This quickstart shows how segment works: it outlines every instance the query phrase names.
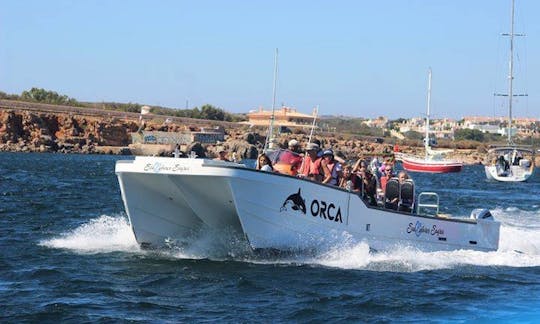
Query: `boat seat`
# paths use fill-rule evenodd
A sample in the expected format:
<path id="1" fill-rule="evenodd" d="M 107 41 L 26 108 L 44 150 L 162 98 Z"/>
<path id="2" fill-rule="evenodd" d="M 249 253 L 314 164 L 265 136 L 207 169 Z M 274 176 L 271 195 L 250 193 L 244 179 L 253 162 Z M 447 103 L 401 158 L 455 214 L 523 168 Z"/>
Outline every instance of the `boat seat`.
<path id="1" fill-rule="evenodd" d="M 412 212 L 414 204 L 414 198 L 415 194 L 414 187 L 414 183 L 412 179 L 406 179 L 400 186 L 400 197 L 398 207 L 398 211 Z"/>
<path id="2" fill-rule="evenodd" d="M 397 210 L 400 196 L 400 186 L 398 178 L 392 178 L 387 181 L 387 182 L 385 190 L 385 208 Z"/>

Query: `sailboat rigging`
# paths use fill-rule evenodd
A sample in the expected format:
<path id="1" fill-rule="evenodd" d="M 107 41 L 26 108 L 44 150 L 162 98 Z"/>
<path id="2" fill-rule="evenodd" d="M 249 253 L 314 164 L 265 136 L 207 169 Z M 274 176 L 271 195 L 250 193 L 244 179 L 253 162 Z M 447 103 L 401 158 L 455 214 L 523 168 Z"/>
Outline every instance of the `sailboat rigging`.
<path id="1" fill-rule="evenodd" d="M 273 132 L 275 116 L 275 111 L 276 91 L 276 87 L 278 71 L 278 49 L 276 48 L 275 54 L 274 75 L 273 88 L 273 92 L 272 109 L 269 126 L 265 143 L 263 151 L 266 154 L 268 150 L 272 148 L 274 139 L 273 136 Z"/>
<path id="2" fill-rule="evenodd" d="M 459 161 L 448 160 L 443 158 L 443 155 L 449 152 L 448 150 L 438 150 L 436 151 L 431 149 L 430 135 L 430 114 L 431 96 L 432 74 L 431 67 L 428 71 L 428 84 L 427 107 L 427 112 L 425 128 L 425 135 L 424 140 L 425 154 L 424 158 L 409 155 L 401 153 L 396 154 L 396 159 L 401 160 L 404 169 L 408 171 L 417 172 L 439 173 L 460 172 L 463 166 L 463 163 Z"/>
<path id="3" fill-rule="evenodd" d="M 525 181 L 531 177 L 534 171 L 534 150 L 532 147 L 518 146 L 513 142 L 512 126 L 513 120 L 512 116 L 513 98 L 519 96 L 527 96 L 527 94 L 513 94 L 514 68 L 514 37 L 519 36 L 524 36 L 524 34 L 518 34 L 514 32 L 515 1 L 511 0 L 511 19 L 510 33 L 501 34 L 509 37 L 509 57 L 508 92 L 505 94 L 496 94 L 494 95 L 508 97 L 508 114 L 507 137 L 507 146 L 495 147 L 488 151 L 488 163 L 485 167 L 485 172 L 488 179 L 493 180 L 507 182 L 516 182 Z"/>

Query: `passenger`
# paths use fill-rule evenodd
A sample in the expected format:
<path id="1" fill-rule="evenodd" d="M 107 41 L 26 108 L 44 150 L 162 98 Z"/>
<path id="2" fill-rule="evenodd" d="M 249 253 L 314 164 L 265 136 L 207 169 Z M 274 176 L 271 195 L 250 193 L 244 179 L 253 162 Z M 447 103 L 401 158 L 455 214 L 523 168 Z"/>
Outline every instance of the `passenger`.
<path id="1" fill-rule="evenodd" d="M 173 154 L 174 154 L 174 158 L 179 158 L 180 156 L 180 148 L 179 144 L 176 144 L 175 147 Z"/>
<path id="2" fill-rule="evenodd" d="M 352 173 L 352 168 L 350 165 L 346 165 L 344 166 L 343 167 L 343 173 L 339 186 L 342 188 L 347 189 L 354 192 L 359 192 L 361 189 L 361 180 L 357 174 L 353 172 Z"/>
<path id="3" fill-rule="evenodd" d="M 361 159 L 359 159 L 355 164 L 352 170 L 352 172 L 358 172 L 363 168 L 364 170 L 367 169 L 367 164 L 365 160 Z"/>
<path id="4" fill-rule="evenodd" d="M 219 148 L 218 151 L 218 157 L 217 157 L 213 160 L 217 160 L 230 162 L 230 161 L 227 157 L 227 153 L 223 148 Z"/>
<path id="5" fill-rule="evenodd" d="M 317 139 L 313 140 L 313 143 L 317 144 L 319 148 L 317 152 L 317 157 L 318 157 L 322 158 L 323 152 L 323 150 L 321 148 L 321 141 Z"/>
<path id="6" fill-rule="evenodd" d="M 263 153 L 258 156 L 257 161 L 256 169 L 259 170 L 268 172 L 272 172 L 274 171 L 270 158 L 265 154 Z"/>
<path id="7" fill-rule="evenodd" d="M 380 179 L 380 183 L 383 196 L 384 194 L 386 189 L 386 185 L 389 179 L 393 177 L 393 175 L 392 168 L 388 166 L 384 168 L 384 174 Z"/>
<path id="8" fill-rule="evenodd" d="M 334 154 L 331 149 L 323 150 L 323 159 L 321 162 L 322 168 L 324 172 L 324 177 L 322 183 L 334 185 L 339 185 L 339 179 L 342 175 L 342 166 L 339 162 L 334 159 Z"/>
<path id="9" fill-rule="evenodd" d="M 398 179 L 400 186 L 405 180 L 410 179 L 410 178 L 406 171 L 400 171 L 398 174 Z M 392 199 L 391 203 L 398 203 L 399 198 L 395 198 L 393 199 Z"/>
<path id="10" fill-rule="evenodd" d="M 378 174 L 381 164 L 379 161 L 377 156 L 374 156 L 371 160 L 369 166 L 371 172 L 379 177 L 380 177 L 379 172 Z"/>
<path id="11" fill-rule="evenodd" d="M 377 205 L 377 201 L 376 197 L 377 191 L 377 181 L 374 175 L 367 169 L 360 174 L 362 175 L 363 191 L 362 198 L 366 200 L 367 200 L 370 205 L 375 206 Z"/>
<path id="12" fill-rule="evenodd" d="M 291 139 L 288 143 L 288 149 L 293 152 L 300 154 L 301 152 L 299 142 L 295 139 Z"/>
<path id="13" fill-rule="evenodd" d="M 510 169 L 510 157 L 509 153 L 505 153 L 503 157 L 504 161 L 504 170 L 507 171 Z"/>
<path id="14" fill-rule="evenodd" d="M 385 175 L 385 171 L 388 167 L 392 169 L 393 171 L 393 161 L 392 163 L 391 159 L 386 159 L 383 163 L 381 167 L 378 169 L 380 177 L 384 176 Z"/>
<path id="15" fill-rule="evenodd" d="M 398 179 L 400 183 L 400 184 L 404 182 L 405 180 L 410 179 L 410 178 L 407 172 L 403 170 L 398 173 Z"/>
<path id="16" fill-rule="evenodd" d="M 314 143 L 308 143 L 306 147 L 306 155 L 302 163 L 298 176 L 309 179 L 315 181 L 322 181 L 323 171 L 322 172 L 321 162 L 322 158 L 318 157 L 317 154 L 319 150 L 319 146 Z"/>

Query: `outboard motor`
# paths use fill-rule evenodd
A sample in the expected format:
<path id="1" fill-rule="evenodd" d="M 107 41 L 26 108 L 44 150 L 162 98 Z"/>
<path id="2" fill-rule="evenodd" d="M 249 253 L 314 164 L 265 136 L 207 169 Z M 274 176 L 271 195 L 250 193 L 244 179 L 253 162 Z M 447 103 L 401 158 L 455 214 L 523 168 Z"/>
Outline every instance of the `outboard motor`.
<path id="1" fill-rule="evenodd" d="M 475 209 L 471 212 L 470 217 L 471 219 L 480 220 L 494 220 L 494 219 L 491 213 L 488 209 L 480 208 L 476 209 Z"/>

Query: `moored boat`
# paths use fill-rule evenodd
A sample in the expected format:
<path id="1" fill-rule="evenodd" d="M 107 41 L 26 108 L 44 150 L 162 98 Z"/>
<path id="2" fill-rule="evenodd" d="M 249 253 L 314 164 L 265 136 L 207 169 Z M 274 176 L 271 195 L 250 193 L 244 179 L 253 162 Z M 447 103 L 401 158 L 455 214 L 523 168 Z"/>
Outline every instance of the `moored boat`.
<path id="1" fill-rule="evenodd" d="M 485 167 L 486 176 L 488 180 L 494 180 L 502 182 L 521 182 L 526 181 L 533 175 L 535 167 L 534 163 L 535 157 L 534 150 L 530 147 L 511 145 L 513 146 L 503 146 L 491 148 L 488 152 L 487 158 L 488 163 Z"/>
<path id="2" fill-rule="evenodd" d="M 430 113 L 432 72 L 429 68 L 428 79 L 427 113 L 425 125 L 425 135 L 424 139 L 425 157 L 419 157 L 401 153 L 395 154 L 397 160 L 401 161 L 404 169 L 408 171 L 415 172 L 440 173 L 460 172 L 464 164 L 460 161 L 450 160 L 445 158 L 444 155 L 452 151 L 450 150 L 434 150 L 431 148 L 430 129 Z"/>
<path id="3" fill-rule="evenodd" d="M 463 163 L 459 161 L 450 160 L 446 159 L 426 158 L 420 158 L 404 154 L 396 154 L 396 159 L 401 161 L 404 169 L 408 171 L 415 172 L 438 173 L 445 173 L 460 172 L 463 167 Z"/>
<path id="4" fill-rule="evenodd" d="M 434 206 L 438 212 L 438 204 L 426 204 L 419 201 L 411 211 L 407 212 L 370 205 L 356 193 L 340 188 L 282 174 L 258 171 L 235 163 L 201 159 L 185 159 L 161 157 L 136 157 L 134 161 L 117 161 L 116 168 L 126 212 L 137 241 L 140 245 L 159 247 L 168 242 L 189 243 L 197 234 L 206 229 L 218 229 L 229 228 L 245 236 L 252 248 L 259 249 L 298 250 L 313 249 L 323 245 L 339 244 L 341 238 L 357 242 L 366 241 L 373 250 L 387 250 L 398 245 L 405 245 L 428 251 L 466 249 L 485 251 L 498 250 L 500 223 L 495 221 L 488 210 L 474 210 L 469 218 L 445 217 L 424 211 Z"/>
<path id="5" fill-rule="evenodd" d="M 524 35 L 514 33 L 514 1 L 512 0 L 511 15 L 511 23 L 510 34 L 503 34 L 509 37 L 510 47 L 508 81 L 508 93 L 502 94 L 494 94 L 498 96 L 508 97 L 507 145 L 492 148 L 488 151 L 487 162 L 485 169 L 485 173 L 488 180 L 494 180 L 502 182 L 521 182 L 526 181 L 533 175 L 535 167 L 535 152 L 534 148 L 530 147 L 519 146 L 514 143 L 512 133 L 512 116 L 513 98 L 516 96 L 528 96 L 525 94 L 514 94 L 513 89 L 514 73 L 513 75 L 514 63 L 514 37 Z"/>

